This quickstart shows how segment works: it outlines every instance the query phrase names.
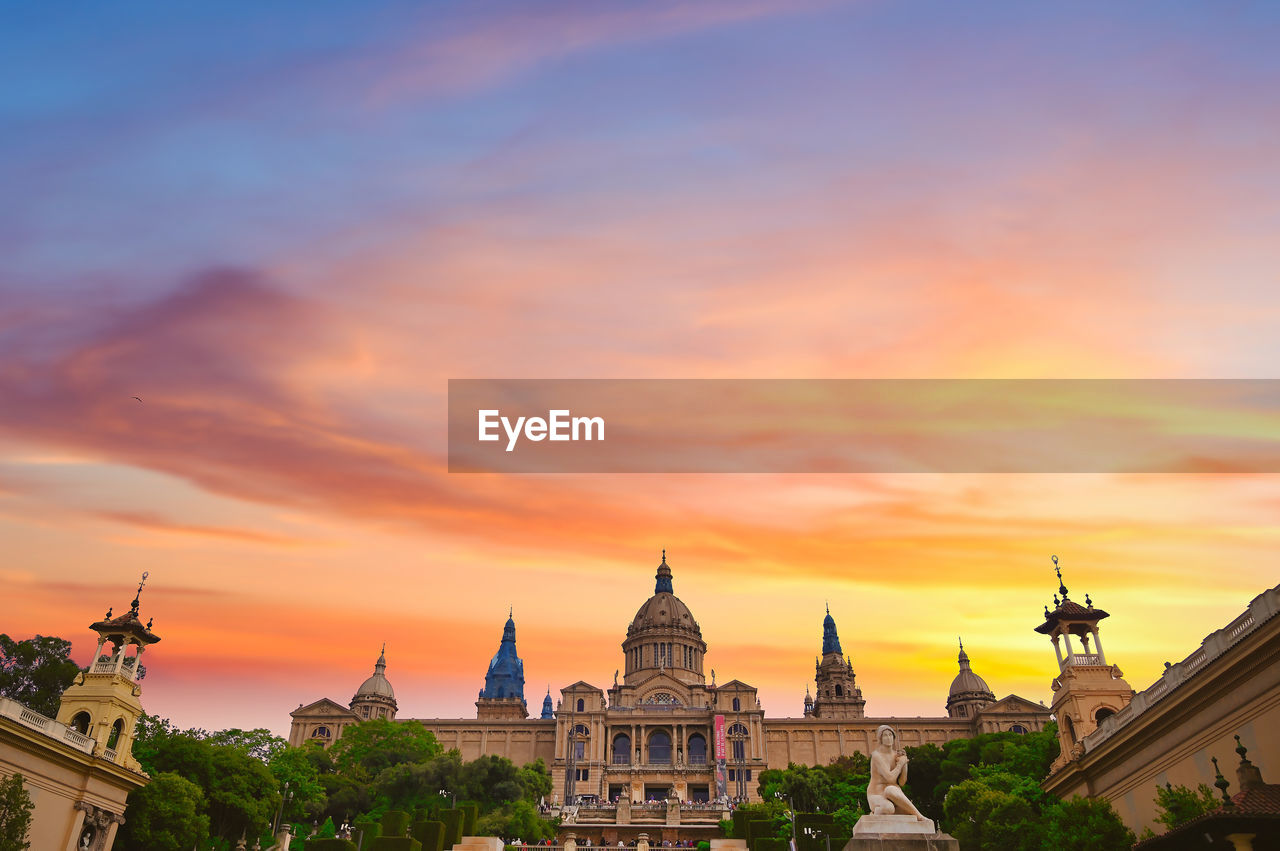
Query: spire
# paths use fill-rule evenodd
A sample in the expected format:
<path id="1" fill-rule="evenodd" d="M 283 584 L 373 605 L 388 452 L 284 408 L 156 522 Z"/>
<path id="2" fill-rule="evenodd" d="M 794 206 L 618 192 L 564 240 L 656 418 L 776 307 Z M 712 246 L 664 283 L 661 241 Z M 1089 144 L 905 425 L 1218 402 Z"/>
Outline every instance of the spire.
<path id="1" fill-rule="evenodd" d="M 661 562 L 657 569 L 655 589 L 655 594 L 662 593 L 673 593 L 672 576 L 672 572 L 666 561 L 665 554 L 665 549 L 663 549 Z"/>
<path id="2" fill-rule="evenodd" d="M 823 655 L 834 654 L 843 655 L 837 632 L 835 621 L 830 614 L 828 605 L 827 613 L 823 623 Z"/>
<path id="3" fill-rule="evenodd" d="M 144 571 L 136 594 L 131 604 L 131 611 L 136 617 L 140 603 L 140 597 L 142 590 L 149 575 L 149 571 Z"/>
<path id="4" fill-rule="evenodd" d="M 542 707 L 541 718 L 545 720 L 554 718 L 551 694 L 549 684 L 547 690 Z"/>
<path id="5" fill-rule="evenodd" d="M 509 617 L 504 626 L 502 641 L 503 645 L 509 643 L 514 644 L 516 640 L 515 630 L 515 626 L 513 618 L 513 609 L 509 609 Z"/>
<path id="6" fill-rule="evenodd" d="M 518 655 L 516 645 L 516 634 L 513 616 L 513 609 L 509 609 L 509 616 L 505 624 L 501 641 L 497 652 L 491 660 L 485 679 L 485 687 L 481 693 L 481 697 L 489 699 L 515 697 L 524 700 L 524 678 L 523 663 Z"/>
<path id="7" fill-rule="evenodd" d="M 959 643 L 959 658 L 958 656 L 959 665 L 961 670 L 966 670 L 970 669 L 970 662 L 969 658 L 964 650 L 962 638 Z"/>
<path id="8" fill-rule="evenodd" d="M 375 664 L 375 674 L 383 674 L 386 668 L 385 651 L 385 642 L 383 642 L 380 654 Z"/>
<path id="9" fill-rule="evenodd" d="M 1060 584 L 1059 590 L 1064 602 L 1067 599 L 1068 591 L 1064 584 L 1060 570 L 1057 555 L 1050 556 Z"/>
<path id="10" fill-rule="evenodd" d="M 1211 761 L 1214 765 L 1216 778 L 1214 785 L 1220 790 L 1224 802 L 1223 807 L 1232 807 L 1233 803 L 1228 793 L 1229 783 L 1223 776 L 1219 768 L 1216 757 L 1211 757 Z"/>

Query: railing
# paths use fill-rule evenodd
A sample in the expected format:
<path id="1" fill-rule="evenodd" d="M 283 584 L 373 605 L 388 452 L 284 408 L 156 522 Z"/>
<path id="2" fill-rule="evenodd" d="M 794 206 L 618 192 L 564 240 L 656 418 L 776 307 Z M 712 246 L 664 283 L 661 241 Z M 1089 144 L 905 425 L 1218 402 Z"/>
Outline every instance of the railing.
<path id="1" fill-rule="evenodd" d="M 630 758 L 624 755 L 619 755 L 615 754 L 611 761 L 611 765 L 630 765 L 631 761 Z"/>
<path id="2" fill-rule="evenodd" d="M 111 762 L 116 762 L 117 752 L 114 748 L 105 748 L 104 751 L 104 758 Z"/>
<path id="3" fill-rule="evenodd" d="M 1105 664 L 1103 657 L 1099 654 L 1069 654 L 1066 659 L 1067 665 L 1096 666 L 1101 666 Z"/>
<path id="4" fill-rule="evenodd" d="M 1159 679 L 1146 689 L 1135 694 L 1129 704 L 1102 722 L 1097 729 L 1082 738 L 1086 753 L 1094 750 L 1118 731 L 1191 678 L 1267 621 L 1280 614 L 1280 586 L 1276 586 L 1255 597 L 1246 610 L 1221 629 L 1205 637 L 1200 647 L 1180 662 L 1168 666 Z"/>
<path id="5" fill-rule="evenodd" d="M 17 702 L 7 698 L 0 698 L 0 716 L 7 717 L 52 738 L 64 741 L 72 747 L 85 753 L 92 753 L 94 740 L 57 721 L 32 710 Z"/>

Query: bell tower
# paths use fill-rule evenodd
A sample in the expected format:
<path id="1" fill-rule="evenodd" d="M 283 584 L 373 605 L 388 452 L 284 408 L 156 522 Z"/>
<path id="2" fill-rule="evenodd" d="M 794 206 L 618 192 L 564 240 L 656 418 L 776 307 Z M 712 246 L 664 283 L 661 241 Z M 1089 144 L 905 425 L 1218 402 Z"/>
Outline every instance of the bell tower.
<path id="1" fill-rule="evenodd" d="M 140 702 L 142 670 L 141 659 L 146 648 L 161 639 L 151 631 L 152 619 L 143 626 L 139 615 L 140 595 L 149 574 L 145 571 L 130 609 L 123 615 L 114 618 L 110 608 L 103 619 L 89 627 L 99 635 L 98 647 L 89 666 L 62 695 L 57 720 L 94 739 L 94 754 L 138 773 L 142 768 L 132 756 L 131 749 L 136 723 L 143 710 Z M 102 651 L 109 643 L 111 647 L 109 654 Z"/>
<path id="2" fill-rule="evenodd" d="M 1059 582 L 1059 595 L 1054 596 L 1055 610 L 1044 609 L 1045 622 L 1034 630 L 1048 636 L 1053 644 L 1060 672 L 1052 682 L 1053 696 L 1051 710 L 1058 723 L 1060 753 L 1051 767 L 1051 773 L 1084 753 L 1081 739 L 1093 732 L 1105 718 L 1117 712 L 1131 701 L 1133 692 L 1117 665 L 1108 665 L 1101 643 L 1098 622 L 1110 615 L 1095 607 L 1086 593 L 1084 606 L 1069 599 L 1056 554 L 1052 559 Z M 1073 646 L 1073 637 L 1080 643 Z"/>
<path id="3" fill-rule="evenodd" d="M 827 719 L 853 719 L 865 717 L 865 701 L 860 690 L 856 685 L 854 672 L 851 664 L 843 655 L 834 620 L 830 613 L 828 604 L 824 624 L 822 657 L 816 664 L 815 682 L 817 695 L 812 703 L 811 716 Z M 806 703 L 806 714 L 810 713 Z"/>

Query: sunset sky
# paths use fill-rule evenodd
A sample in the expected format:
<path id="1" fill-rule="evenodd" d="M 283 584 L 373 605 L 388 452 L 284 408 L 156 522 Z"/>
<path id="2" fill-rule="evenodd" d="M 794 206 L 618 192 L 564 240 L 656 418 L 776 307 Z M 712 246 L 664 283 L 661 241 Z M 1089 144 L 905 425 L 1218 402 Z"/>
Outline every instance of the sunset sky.
<path id="1" fill-rule="evenodd" d="M 151 572 L 141 605 L 163 642 L 148 652 L 143 705 L 181 726 L 288 728 L 290 710 L 324 696 L 346 703 L 385 645 L 401 717 L 469 717 L 512 605 L 530 706 L 581 678 L 605 688 L 622 664 L 621 642 L 666 548 L 677 594 L 699 620 L 718 679 L 756 685 L 769 716 L 800 715 L 828 601 L 872 715 L 942 715 L 959 636 L 993 691 L 1048 702 L 1055 655 L 1036 627 L 1057 586 L 1049 556 L 1059 555 L 1070 592 L 1112 613 L 1102 626 L 1106 654 L 1140 690 L 1279 580 L 1280 475 L 461 475 L 447 472 L 446 383 L 449 378 L 1275 378 L 1280 346 L 1280 9 L 1273 4 L 800 2 L 793 0 L 650 2 L 215 4 L 17 4 L 0 13 L 0 187 L 0 633 L 70 637 L 82 665 L 95 647 L 88 623 L 128 606 L 142 571 Z"/>

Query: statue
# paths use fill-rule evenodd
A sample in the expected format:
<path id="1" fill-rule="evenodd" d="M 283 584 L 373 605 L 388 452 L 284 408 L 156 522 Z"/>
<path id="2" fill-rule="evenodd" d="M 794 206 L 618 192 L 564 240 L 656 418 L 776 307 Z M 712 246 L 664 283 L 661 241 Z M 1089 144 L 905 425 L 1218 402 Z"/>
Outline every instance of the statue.
<path id="1" fill-rule="evenodd" d="M 614 673 L 613 683 L 615 687 L 618 685 L 618 680 L 619 670 L 615 668 L 615 675 Z"/>
<path id="2" fill-rule="evenodd" d="M 908 759 L 904 750 L 896 748 L 896 732 L 886 724 L 878 728 L 876 733 L 878 745 L 871 755 L 871 775 L 867 790 L 867 799 L 873 815 L 893 815 L 897 814 L 914 816 L 916 821 L 927 821 L 903 793 L 901 787 L 907 780 Z"/>

